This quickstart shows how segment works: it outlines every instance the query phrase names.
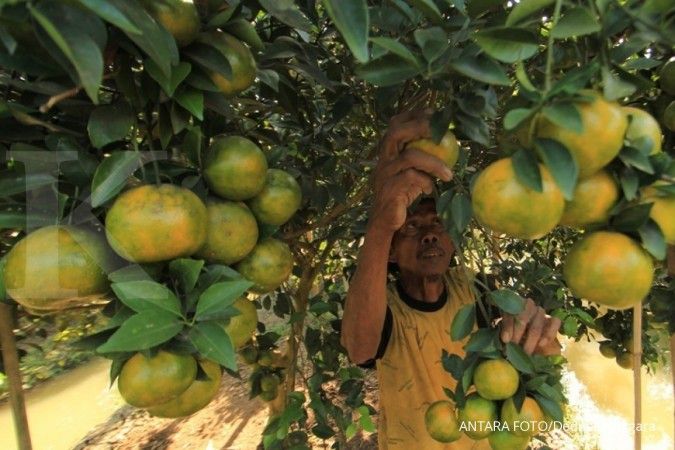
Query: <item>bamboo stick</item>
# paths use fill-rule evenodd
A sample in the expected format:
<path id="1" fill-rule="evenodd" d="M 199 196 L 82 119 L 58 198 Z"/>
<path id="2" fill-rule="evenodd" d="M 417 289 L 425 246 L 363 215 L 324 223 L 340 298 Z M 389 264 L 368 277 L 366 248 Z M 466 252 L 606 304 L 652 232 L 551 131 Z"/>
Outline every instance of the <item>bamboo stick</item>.
<path id="1" fill-rule="evenodd" d="M 642 306 L 641 303 L 633 309 L 633 369 L 634 391 L 634 450 L 641 450 L 641 426 L 642 416 L 641 393 L 641 368 L 642 346 Z"/>
<path id="2" fill-rule="evenodd" d="M 671 334 L 670 341 L 671 372 L 673 379 L 673 384 L 674 400 L 675 398 L 675 334 Z M 668 272 L 670 276 L 675 277 L 675 245 L 670 245 L 668 248 L 668 255 L 667 259 L 668 263 Z M 675 430 L 675 414 L 674 412 L 673 420 L 674 432 Z M 675 448 L 675 431 L 674 434 L 673 448 Z"/>

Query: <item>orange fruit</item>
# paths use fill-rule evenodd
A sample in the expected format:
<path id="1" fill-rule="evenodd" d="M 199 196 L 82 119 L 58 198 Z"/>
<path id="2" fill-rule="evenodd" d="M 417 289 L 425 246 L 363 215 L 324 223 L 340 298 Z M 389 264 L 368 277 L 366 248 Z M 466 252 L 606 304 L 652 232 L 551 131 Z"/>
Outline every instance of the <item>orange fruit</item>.
<path id="1" fill-rule="evenodd" d="M 132 262 L 143 263 L 157 262 L 192 255 L 202 247 L 206 239 L 208 217 L 206 207 L 199 197 L 188 189 L 169 184 L 157 185 L 145 185 L 131 189 L 123 193 L 117 198 L 108 212 L 105 220 L 106 234 L 111 247 L 122 257 Z"/>
<path id="2" fill-rule="evenodd" d="M 261 222 L 266 224 L 279 226 L 287 222 L 300 207 L 302 196 L 300 186 L 293 176 L 283 170 L 277 169 L 268 169 L 265 184 L 261 192 L 248 203 L 256 218 Z"/>
<path id="3" fill-rule="evenodd" d="M 4 275 L 5 287 L 8 295 L 20 304 L 36 312 L 63 309 L 67 307 L 81 306 L 103 297 L 109 289 L 108 272 L 112 267 L 115 258 L 103 235 L 87 230 L 70 226 L 46 226 L 30 233 L 16 244 L 7 254 Z"/>
<path id="4" fill-rule="evenodd" d="M 249 48 L 243 43 L 231 35 L 220 31 L 210 31 L 200 35 L 197 41 L 212 46 L 226 58 L 231 68 L 231 77 L 228 78 L 216 72 L 208 71 L 209 76 L 213 82 L 225 96 L 233 96 L 243 91 L 253 84 L 256 74 L 256 62 Z"/>
<path id="5" fill-rule="evenodd" d="M 251 290 L 258 293 L 264 293 L 272 291 L 282 284 L 290 275 L 293 267 L 293 257 L 289 247 L 283 242 L 273 238 L 267 238 L 260 241 L 249 255 L 236 265 L 236 269 L 242 276 L 255 283 Z"/>
<path id="6" fill-rule="evenodd" d="M 434 440 L 445 443 L 453 442 L 459 439 L 462 435 L 454 406 L 450 401 L 445 400 L 441 400 L 433 403 L 428 407 L 425 413 L 425 423 L 426 429 L 429 434 Z"/>
<path id="7" fill-rule="evenodd" d="M 492 450 L 527 450 L 530 439 L 530 436 L 518 436 L 506 430 L 498 430 L 491 433 L 487 438 Z"/>
<path id="8" fill-rule="evenodd" d="M 477 178 L 472 188 L 472 202 L 474 214 L 478 221 L 496 233 L 505 234 L 511 237 L 525 239 L 536 239 L 542 237 L 553 229 L 559 221 L 562 215 L 564 207 L 564 198 L 545 166 L 539 165 L 542 177 L 543 192 L 538 192 L 520 183 L 516 177 L 511 158 L 504 158 L 493 163 L 483 170 Z"/>
<path id="9" fill-rule="evenodd" d="M 617 354 L 611 343 L 611 341 L 604 341 L 599 344 L 599 349 L 601 354 L 607 358 L 614 358 L 618 355 Z"/>
<path id="10" fill-rule="evenodd" d="M 144 408 L 165 403 L 177 397 L 187 389 L 194 382 L 197 372 L 197 362 L 192 356 L 179 354 L 161 350 L 149 359 L 141 353 L 137 353 L 124 363 L 118 379 L 118 390 L 126 402 L 133 406 Z"/>
<path id="11" fill-rule="evenodd" d="M 213 139 L 206 157 L 203 170 L 203 176 L 210 189 L 218 195 L 226 199 L 238 201 L 251 199 L 262 191 L 265 184 L 268 167 L 265 155 L 259 147 L 251 141 L 241 136 L 220 136 Z"/>
<path id="12" fill-rule="evenodd" d="M 518 389 L 519 381 L 519 375 L 515 368 L 505 359 L 500 358 L 483 361 L 476 368 L 473 375 L 473 382 L 479 395 L 485 399 L 490 400 L 503 400 L 512 397 Z"/>
<path id="13" fill-rule="evenodd" d="M 243 296 L 235 301 L 233 305 L 241 314 L 232 317 L 224 328 L 230 337 L 235 350 L 241 349 L 244 345 L 250 341 L 252 336 L 256 329 L 258 320 L 257 310 L 255 304 Z"/>
<path id="14" fill-rule="evenodd" d="M 574 191 L 572 201 L 565 201 L 565 207 L 562 218 L 560 220 L 560 224 L 572 227 L 579 227 L 594 224 L 604 223 L 608 221 L 610 211 L 617 201 L 619 197 L 619 187 L 610 174 L 603 170 L 601 170 L 596 173 L 579 181 Z"/>
<path id="15" fill-rule="evenodd" d="M 662 67 L 659 73 L 659 84 L 662 90 L 668 93 L 668 94 L 675 95 L 675 59 L 672 59 L 665 63 Z"/>
<path id="16" fill-rule="evenodd" d="M 178 46 L 182 47 L 187 45 L 196 39 L 199 33 L 201 24 L 197 9 L 192 0 L 143 0 L 142 5 L 153 17 L 153 18 L 171 34 L 177 42 Z"/>
<path id="17" fill-rule="evenodd" d="M 196 255 L 212 262 L 227 265 L 240 261 L 255 247 L 258 239 L 258 226 L 255 218 L 247 206 L 243 203 L 210 199 L 207 203 L 208 224 L 206 242 Z"/>
<path id="18" fill-rule="evenodd" d="M 620 354 L 616 356 L 616 361 L 619 366 L 625 369 L 633 369 L 634 365 L 634 355 L 631 353 L 626 352 Z"/>
<path id="19" fill-rule="evenodd" d="M 574 295 L 603 305 L 613 309 L 623 309 L 635 306 L 641 302 L 651 289 L 654 268 L 652 259 L 642 247 L 626 235 L 617 232 L 599 231 L 587 235 L 573 245 L 567 256 L 563 269 L 563 275 L 568 286 Z"/>
<path id="20" fill-rule="evenodd" d="M 451 131 L 447 131 L 438 144 L 431 139 L 418 139 L 407 144 L 406 148 L 410 148 L 419 150 L 436 157 L 445 163 L 449 167 L 453 167 L 457 161 L 459 156 L 459 143 L 456 137 Z"/>
<path id="21" fill-rule="evenodd" d="M 465 406 L 459 409 L 458 419 L 465 434 L 475 440 L 483 439 L 489 435 L 493 429 L 491 426 L 497 419 L 497 405 L 492 401 L 486 399 L 475 393 L 473 393 L 467 396 Z"/>
<path id="22" fill-rule="evenodd" d="M 658 182 L 651 186 L 642 190 L 642 197 L 643 201 L 653 203 L 650 213 L 650 217 L 657 223 L 664 235 L 665 239 L 668 244 L 675 245 L 675 195 L 669 195 L 653 187 L 664 183 Z"/>
<path id="23" fill-rule="evenodd" d="M 632 107 L 623 107 L 622 109 L 629 119 L 629 123 L 625 137 L 629 142 L 637 144 L 639 140 L 648 139 L 651 145 L 649 154 L 654 154 L 661 151 L 662 141 L 662 135 L 660 127 L 656 119 L 647 112 L 638 108 Z"/>
<path id="24" fill-rule="evenodd" d="M 260 383 L 261 390 L 266 392 L 273 391 L 277 391 L 278 388 L 281 382 L 280 378 L 275 374 L 266 374 L 261 378 Z"/>
<path id="25" fill-rule="evenodd" d="M 147 410 L 152 416 L 167 418 L 174 418 L 188 416 L 200 410 L 210 403 L 216 395 L 220 387 L 221 382 L 222 372 L 220 365 L 209 360 L 203 359 L 198 362 L 207 377 L 206 379 L 196 379 L 190 384 L 188 388 L 175 398 L 165 403 L 148 407 Z"/>
<path id="26" fill-rule="evenodd" d="M 544 421 L 544 415 L 536 400 L 530 397 L 525 397 L 524 401 L 520 410 L 516 409 L 515 404 L 512 397 L 508 399 L 502 404 L 501 413 L 501 420 L 505 422 L 508 426 L 508 430 L 513 434 L 517 436 L 532 436 L 538 433 L 540 429 L 545 430 L 544 424 L 539 424 Z"/>
<path id="27" fill-rule="evenodd" d="M 562 127 L 550 121 L 543 114 L 538 120 L 536 136 L 542 138 L 551 138 L 561 143 L 569 150 L 576 161 L 579 169 L 579 177 L 584 178 L 593 174 L 605 166 L 617 156 L 623 145 L 624 136 L 628 125 L 627 117 L 617 103 L 606 101 L 601 94 L 591 91 L 581 91 L 583 95 L 593 98 L 589 101 L 577 101 L 575 105 L 580 113 L 583 127 L 579 133 L 567 128 Z"/>

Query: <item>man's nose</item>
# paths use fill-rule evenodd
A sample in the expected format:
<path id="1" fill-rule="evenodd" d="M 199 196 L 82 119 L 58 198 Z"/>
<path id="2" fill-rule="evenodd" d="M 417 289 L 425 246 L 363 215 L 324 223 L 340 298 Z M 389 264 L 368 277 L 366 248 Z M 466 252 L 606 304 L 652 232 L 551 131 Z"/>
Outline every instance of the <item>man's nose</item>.
<path id="1" fill-rule="evenodd" d="M 424 244 L 436 243 L 439 240 L 437 234 L 432 231 L 428 229 L 424 231 L 421 242 Z"/>

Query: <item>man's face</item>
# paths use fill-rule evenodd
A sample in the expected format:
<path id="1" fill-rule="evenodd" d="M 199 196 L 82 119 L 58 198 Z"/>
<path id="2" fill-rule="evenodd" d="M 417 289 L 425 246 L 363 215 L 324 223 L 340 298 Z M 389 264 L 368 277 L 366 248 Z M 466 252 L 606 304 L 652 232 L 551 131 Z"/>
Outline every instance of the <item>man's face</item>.
<path id="1" fill-rule="evenodd" d="M 421 277 L 441 275 L 447 271 L 454 251 L 454 245 L 445 230 L 442 222 L 436 212 L 435 203 L 431 200 L 423 200 L 417 206 L 413 212 L 409 212 L 403 227 L 397 231 L 393 240 L 389 261 L 397 264 L 401 272 Z"/>

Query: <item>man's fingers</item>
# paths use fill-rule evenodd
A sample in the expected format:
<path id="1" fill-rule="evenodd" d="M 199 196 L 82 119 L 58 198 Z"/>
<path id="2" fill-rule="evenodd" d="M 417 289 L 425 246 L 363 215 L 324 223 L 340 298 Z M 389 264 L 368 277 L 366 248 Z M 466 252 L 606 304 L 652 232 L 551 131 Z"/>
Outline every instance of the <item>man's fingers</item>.
<path id="1" fill-rule="evenodd" d="M 415 119 L 426 118 L 426 119 L 430 118 L 433 113 L 433 110 L 429 108 L 417 108 L 406 111 L 391 117 L 389 123 L 389 127 L 395 126 Z"/>
<path id="2" fill-rule="evenodd" d="M 448 182 L 452 177 L 452 171 L 438 158 L 416 149 L 406 149 L 399 157 L 381 166 L 378 176 L 384 178 L 395 176 L 397 174 L 412 168 Z"/>
<path id="3" fill-rule="evenodd" d="M 543 332 L 546 321 L 546 317 L 543 309 L 539 308 L 534 317 L 531 321 L 527 329 L 527 333 L 525 338 L 525 342 L 523 346 L 524 351 L 528 354 L 532 353 L 538 344 Z"/>
<path id="4" fill-rule="evenodd" d="M 539 343 L 542 347 L 547 345 L 551 342 L 555 340 L 558 332 L 561 325 L 561 320 L 556 317 L 548 317 Z"/>
<path id="5" fill-rule="evenodd" d="M 505 314 L 501 321 L 501 340 L 506 343 L 511 341 L 512 335 L 513 337 L 514 318 L 511 314 Z"/>
<path id="6" fill-rule="evenodd" d="M 380 160 L 389 161 L 395 159 L 407 143 L 414 140 L 430 137 L 431 133 L 429 123 L 427 118 L 419 118 L 401 123 L 397 126 L 391 127 L 385 136 L 383 141 L 380 153 Z"/>
<path id="7" fill-rule="evenodd" d="M 537 312 L 537 307 L 531 299 L 527 299 L 525 310 L 519 314 L 515 318 L 514 331 L 511 340 L 511 342 L 519 343 L 522 339 L 525 331 L 528 325 Z"/>

